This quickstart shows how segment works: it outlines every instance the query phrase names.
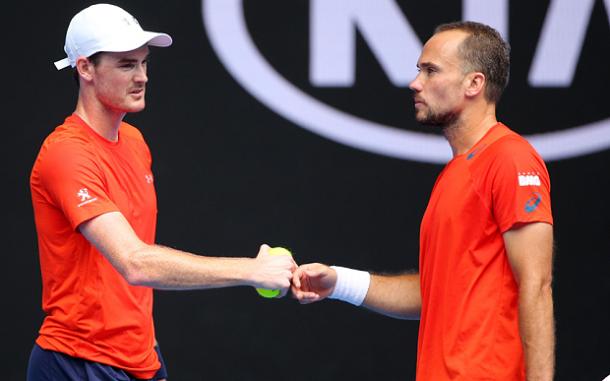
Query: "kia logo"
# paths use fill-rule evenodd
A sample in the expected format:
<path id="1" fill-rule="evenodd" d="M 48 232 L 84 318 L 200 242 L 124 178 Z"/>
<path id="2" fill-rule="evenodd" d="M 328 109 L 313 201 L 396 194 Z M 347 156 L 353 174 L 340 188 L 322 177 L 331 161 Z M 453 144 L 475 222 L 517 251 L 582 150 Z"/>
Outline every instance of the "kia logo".
<path id="1" fill-rule="evenodd" d="M 303 91 L 281 75 L 265 58 L 257 48 L 246 26 L 242 0 L 202 0 L 203 23 L 212 46 L 222 63 L 239 84 L 270 109 L 299 126 L 331 140 L 373 153 L 403 159 L 442 164 L 451 158 L 450 148 L 443 137 L 436 134 L 411 131 L 365 119 L 328 105 Z M 413 72 L 405 69 L 414 67 L 423 44 L 394 0 L 310 0 L 309 40 L 310 44 L 309 81 L 314 86 L 350 87 L 354 85 L 354 33 L 358 29 L 392 84 L 396 86 L 406 86 L 413 77 Z M 551 0 L 538 41 L 528 76 L 528 84 L 532 87 L 568 88 L 572 83 L 595 0 L 571 0 Z M 547 161 L 560 160 L 596 152 L 610 147 L 610 117 L 560 130 L 525 136 Z M 462 4 L 463 18 L 483 22 L 493 26 L 508 40 L 508 0 L 464 0 Z"/>

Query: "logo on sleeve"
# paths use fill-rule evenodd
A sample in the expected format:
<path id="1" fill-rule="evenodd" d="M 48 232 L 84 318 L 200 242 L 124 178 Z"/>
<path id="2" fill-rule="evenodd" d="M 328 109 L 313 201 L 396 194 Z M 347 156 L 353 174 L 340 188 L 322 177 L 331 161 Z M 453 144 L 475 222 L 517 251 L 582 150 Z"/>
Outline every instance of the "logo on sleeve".
<path id="1" fill-rule="evenodd" d="M 79 199 L 80 199 L 80 203 L 76 206 L 79 207 L 88 204 L 97 200 L 97 198 L 92 197 L 89 193 L 87 188 L 81 188 L 76 194 Z"/>
<path id="2" fill-rule="evenodd" d="M 526 201 L 525 205 L 525 209 L 526 213 L 530 213 L 536 210 L 539 205 L 541 202 L 541 194 L 537 192 L 534 192 L 530 198 Z"/>
<path id="3" fill-rule="evenodd" d="M 148 184 L 152 184 L 154 182 L 154 178 L 152 174 L 146 174 L 145 177 L 145 179 Z"/>
<path id="4" fill-rule="evenodd" d="M 539 177 L 539 173 L 527 172 L 520 173 L 522 172 L 518 173 L 518 178 L 519 186 L 540 186 L 541 182 Z"/>

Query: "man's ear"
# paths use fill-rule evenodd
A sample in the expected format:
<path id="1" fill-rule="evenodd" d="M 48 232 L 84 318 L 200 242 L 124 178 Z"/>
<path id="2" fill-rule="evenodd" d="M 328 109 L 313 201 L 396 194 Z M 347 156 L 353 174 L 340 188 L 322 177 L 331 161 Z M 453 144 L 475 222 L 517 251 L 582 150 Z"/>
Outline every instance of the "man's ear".
<path id="1" fill-rule="evenodd" d="M 483 92 L 486 84 L 486 79 L 484 74 L 480 72 L 472 72 L 467 75 L 465 79 L 466 83 L 466 97 L 474 97 Z"/>
<path id="2" fill-rule="evenodd" d="M 76 62 L 76 69 L 78 72 L 81 79 L 88 82 L 92 80 L 93 78 L 93 74 L 94 66 L 92 62 L 90 61 L 85 57 L 79 57 Z"/>

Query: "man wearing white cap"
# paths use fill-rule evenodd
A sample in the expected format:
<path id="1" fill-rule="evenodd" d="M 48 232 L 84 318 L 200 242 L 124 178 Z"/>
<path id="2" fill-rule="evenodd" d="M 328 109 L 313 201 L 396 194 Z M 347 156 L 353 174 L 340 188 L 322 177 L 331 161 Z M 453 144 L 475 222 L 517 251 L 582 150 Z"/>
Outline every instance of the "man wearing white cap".
<path id="1" fill-rule="evenodd" d="M 167 47 L 173 42 L 169 34 L 144 31 L 133 16 L 118 7 L 106 4 L 97 4 L 77 13 L 68 27 L 65 46 L 66 58 L 55 63 L 58 69 L 73 67 L 79 84 L 79 95 L 75 111 L 46 138 L 31 172 L 31 187 L 43 285 L 43 309 L 46 315 L 31 355 L 28 370 L 28 380 L 155 380 L 167 378 L 156 344 L 152 312 L 152 289 L 200 289 L 245 285 L 287 291 L 295 264 L 290 256 L 269 256 L 267 245 L 262 245 L 256 258 L 225 258 L 194 255 L 154 244 L 157 208 L 150 152 L 140 132 L 122 120 L 126 113 L 144 110 L 149 46 Z"/>

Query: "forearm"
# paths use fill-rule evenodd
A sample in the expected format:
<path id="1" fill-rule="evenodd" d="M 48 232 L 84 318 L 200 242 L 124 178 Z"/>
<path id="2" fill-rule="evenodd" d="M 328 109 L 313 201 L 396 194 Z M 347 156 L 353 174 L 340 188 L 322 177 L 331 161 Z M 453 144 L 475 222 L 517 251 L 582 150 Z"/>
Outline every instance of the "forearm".
<path id="1" fill-rule="evenodd" d="M 555 342 L 553 309 L 552 292 L 550 284 L 539 286 L 538 285 L 530 286 L 522 284 L 519 291 L 519 316 L 520 332 L 524 351 L 526 371 L 526 379 L 529 381 L 548 381 L 553 380 L 555 355 L 554 352 Z"/>
<path id="2" fill-rule="evenodd" d="M 144 245 L 130 253 L 125 277 L 132 284 L 152 287 L 159 289 L 201 289 L 248 285 L 253 285 L 253 276 L 254 258 L 205 257 L 158 245 Z"/>
<path id="3" fill-rule="evenodd" d="M 400 275 L 372 275 L 370 286 L 364 301 L 363 306 L 376 312 L 392 317 L 402 319 L 419 319 L 421 308 L 421 304 L 420 281 L 419 274 L 402 274 Z"/>
<path id="4" fill-rule="evenodd" d="M 96 217 L 81 224 L 79 228 L 84 237 L 103 254 L 113 266 L 130 284 L 146 286 L 162 289 L 199 289 L 247 285 L 266 288 L 286 290 L 290 285 L 290 279 L 296 265 L 291 256 L 269 256 L 267 245 L 262 245 L 256 258 L 239 258 L 205 257 L 157 245 L 150 245 L 141 241 L 122 214 L 118 212 L 110 212 Z"/>

